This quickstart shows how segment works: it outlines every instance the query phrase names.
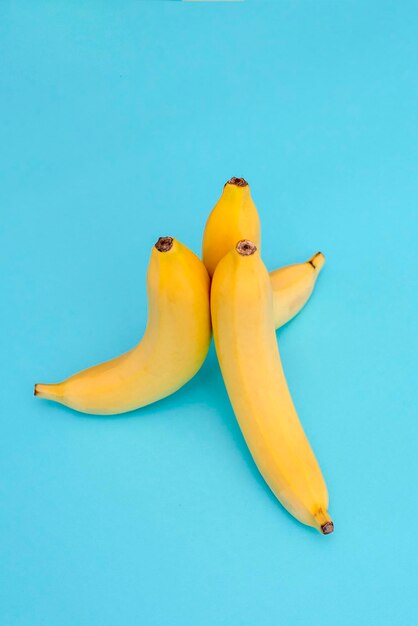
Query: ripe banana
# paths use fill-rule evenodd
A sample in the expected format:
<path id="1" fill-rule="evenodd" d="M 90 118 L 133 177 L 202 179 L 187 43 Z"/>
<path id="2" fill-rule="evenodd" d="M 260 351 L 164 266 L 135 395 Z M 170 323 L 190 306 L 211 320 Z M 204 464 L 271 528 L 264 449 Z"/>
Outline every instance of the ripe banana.
<path id="1" fill-rule="evenodd" d="M 230 400 L 247 444 L 261 473 L 274 493 L 288 511 L 303 523 L 316 528 L 325 535 L 331 533 L 334 527 L 328 512 L 328 494 L 320 469 L 296 413 L 285 379 L 276 340 L 272 298 L 271 280 L 254 243 L 243 239 L 220 261 L 215 271 L 211 289 L 211 308 L 213 329 L 216 349 L 221 369 Z"/>
<path id="2" fill-rule="evenodd" d="M 279 328 L 299 313 L 309 299 L 311 295 L 320 272 L 325 262 L 325 256 L 320 252 L 318 252 L 304 263 L 289 265 L 270 272 L 270 280 L 273 293 L 273 303 L 275 327 Z"/>
<path id="3" fill-rule="evenodd" d="M 235 246 L 237 241 L 246 238 L 251 239 L 260 250 L 260 222 L 256 206 L 252 200 L 248 183 L 242 178 L 233 177 L 225 185 L 221 196 L 208 218 L 204 231 L 202 251 L 202 259 L 211 277 L 219 261 Z M 270 273 L 273 291 L 273 299 L 275 323 L 277 329 L 290 320 L 301 310 L 308 300 L 313 290 L 317 278 L 325 262 L 325 256 L 319 252 L 305 263 L 290 265 L 276 270 Z"/>
<path id="4" fill-rule="evenodd" d="M 159 238 L 153 249 L 149 265 L 147 279 L 148 305 L 148 321 L 145 333 L 139 344 L 128 352 L 112 360 L 82 371 L 57 384 L 35 384 L 35 395 L 61 403 L 82 412 L 97 414 L 116 414 L 142 407 L 173 393 L 194 376 L 204 362 L 211 340 L 211 328 L 209 298 L 210 279 L 204 266 L 198 257 L 178 241 L 170 237 Z"/>
<path id="5" fill-rule="evenodd" d="M 202 259 L 211 277 L 214 272 L 217 264 L 235 245 L 238 240 L 245 237 L 250 238 L 260 248 L 260 222 L 256 207 L 251 197 L 249 184 L 242 178 L 232 177 L 225 185 L 221 196 L 210 214 L 206 223 L 203 238 Z"/>

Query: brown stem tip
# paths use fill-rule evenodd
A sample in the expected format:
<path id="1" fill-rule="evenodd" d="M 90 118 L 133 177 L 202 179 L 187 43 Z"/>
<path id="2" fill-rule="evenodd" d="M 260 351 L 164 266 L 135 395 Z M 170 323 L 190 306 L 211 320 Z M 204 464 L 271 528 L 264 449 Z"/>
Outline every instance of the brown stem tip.
<path id="1" fill-rule="evenodd" d="M 322 266 L 324 262 L 324 256 L 322 252 L 318 252 L 314 255 L 308 261 L 308 263 L 316 270 L 319 264 Z M 320 259 L 317 258 L 320 257 Z"/>
<path id="2" fill-rule="evenodd" d="M 248 183 L 244 178 L 232 177 L 226 184 L 234 185 L 239 187 L 243 187 L 248 186 Z"/>
<path id="3" fill-rule="evenodd" d="M 324 535 L 331 534 L 334 530 L 334 525 L 332 521 L 328 522 L 327 522 L 321 526 L 321 530 Z"/>
<path id="4" fill-rule="evenodd" d="M 171 237 L 160 237 L 157 242 L 156 241 L 155 248 L 160 252 L 165 252 L 170 251 L 173 245 L 173 238 Z"/>
<path id="5" fill-rule="evenodd" d="M 245 256 L 249 256 L 253 254 L 257 251 L 257 249 L 256 245 L 252 242 L 248 240 L 241 240 L 237 243 L 236 248 L 236 250 L 240 255 Z"/>

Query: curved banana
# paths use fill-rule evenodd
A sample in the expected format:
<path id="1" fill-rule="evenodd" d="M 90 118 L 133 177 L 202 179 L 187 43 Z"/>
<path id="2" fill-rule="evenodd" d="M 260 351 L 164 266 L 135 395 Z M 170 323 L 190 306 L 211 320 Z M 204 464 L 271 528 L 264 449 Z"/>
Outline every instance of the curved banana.
<path id="1" fill-rule="evenodd" d="M 221 196 L 208 218 L 204 230 L 202 252 L 202 259 L 211 277 L 214 272 L 217 264 L 235 245 L 238 240 L 246 237 L 254 241 L 260 248 L 260 222 L 256 207 L 251 197 L 249 185 L 245 179 L 232 177 L 225 185 Z"/>
<path id="2" fill-rule="evenodd" d="M 320 252 L 318 252 L 304 263 L 289 265 L 270 272 L 270 279 L 273 295 L 274 322 L 277 329 L 296 316 L 309 300 L 320 272 L 325 262 L 325 256 Z"/>
<path id="3" fill-rule="evenodd" d="M 225 384 L 236 416 L 250 451 L 261 473 L 274 493 L 288 511 L 303 523 L 316 528 L 325 535 L 331 533 L 334 527 L 328 512 L 328 498 L 327 489 L 318 464 L 296 413 L 283 372 L 276 340 L 272 301 L 272 291 L 268 273 L 253 242 L 243 240 L 218 263 L 213 279 L 211 290 L 211 306 L 213 329 L 216 349 Z"/>
<path id="4" fill-rule="evenodd" d="M 204 362 L 211 340 L 211 328 L 209 298 L 210 279 L 204 266 L 198 257 L 178 241 L 168 236 L 158 240 L 152 251 L 147 276 L 148 308 L 148 320 L 145 333 L 139 344 L 128 352 L 114 359 L 82 371 L 58 384 L 35 384 L 35 395 L 61 403 L 82 412 L 97 414 L 116 414 L 142 407 L 173 393 L 194 376 Z"/>
<path id="5" fill-rule="evenodd" d="M 245 179 L 233 177 L 225 185 L 221 196 L 208 218 L 203 235 L 202 259 L 211 277 L 219 261 L 235 246 L 237 241 L 244 238 L 251 239 L 260 250 L 260 222 L 256 206 L 252 200 L 248 183 Z M 317 278 L 325 262 L 324 254 L 318 252 L 305 263 L 291 265 L 280 268 L 270 273 L 273 291 L 273 300 L 276 329 L 285 324 L 301 310 L 308 300 L 313 290 Z"/>

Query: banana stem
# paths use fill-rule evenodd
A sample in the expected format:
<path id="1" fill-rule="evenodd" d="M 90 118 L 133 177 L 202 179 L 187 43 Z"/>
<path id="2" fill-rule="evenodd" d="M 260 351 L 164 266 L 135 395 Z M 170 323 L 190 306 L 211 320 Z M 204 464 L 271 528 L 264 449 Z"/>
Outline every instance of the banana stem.
<path id="1" fill-rule="evenodd" d="M 323 253 L 321 252 L 317 252 L 307 261 L 313 268 L 315 271 L 319 272 L 322 268 L 325 263 L 325 257 Z"/>
<path id="2" fill-rule="evenodd" d="M 34 395 L 41 398 L 55 401 L 60 402 L 62 395 L 60 387 L 60 383 L 55 384 L 35 384 L 34 389 Z"/>

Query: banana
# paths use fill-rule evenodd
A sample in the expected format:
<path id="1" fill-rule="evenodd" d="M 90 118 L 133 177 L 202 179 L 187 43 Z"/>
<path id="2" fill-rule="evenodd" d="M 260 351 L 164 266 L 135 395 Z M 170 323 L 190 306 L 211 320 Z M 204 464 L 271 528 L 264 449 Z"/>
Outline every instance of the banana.
<path id="1" fill-rule="evenodd" d="M 148 309 L 148 322 L 143 338 L 137 346 L 128 352 L 114 359 L 82 371 L 57 384 L 35 384 L 35 395 L 61 403 L 82 412 L 96 414 L 116 414 L 130 411 L 154 402 L 173 393 L 194 376 L 204 362 L 211 340 L 211 328 L 209 298 L 210 279 L 204 266 L 198 257 L 178 241 L 170 237 L 159 238 L 152 250 L 147 277 Z"/>
<path id="2" fill-rule="evenodd" d="M 202 259 L 211 277 L 219 261 L 235 246 L 237 241 L 246 238 L 254 242 L 260 250 L 260 222 L 257 209 L 251 197 L 250 188 L 246 180 L 242 178 L 233 177 L 225 185 L 221 196 L 208 218 L 203 235 Z M 305 305 L 312 293 L 317 278 L 325 262 L 324 254 L 318 252 L 305 263 L 291 265 L 275 270 L 270 273 L 273 291 L 274 316 L 277 329 L 294 317 Z"/>
<path id="3" fill-rule="evenodd" d="M 209 216 L 204 229 L 202 252 L 202 259 L 211 277 L 214 272 L 217 264 L 235 245 L 238 240 L 248 237 L 260 248 L 260 223 L 257 209 L 251 197 L 250 188 L 246 180 L 242 178 L 232 177 L 225 185 L 221 196 Z"/>
<path id="4" fill-rule="evenodd" d="M 267 483 L 285 508 L 301 522 L 317 529 L 324 534 L 332 533 L 334 527 L 328 512 L 328 493 L 321 471 L 298 418 L 287 386 L 276 341 L 271 284 L 268 273 L 253 242 L 242 240 L 220 261 L 214 273 L 211 289 L 211 308 L 213 329 L 216 349 L 221 369 L 230 400 L 241 429 L 255 462 Z"/>
<path id="5" fill-rule="evenodd" d="M 273 301 L 274 319 L 275 327 L 279 328 L 299 313 L 301 309 L 305 306 L 311 295 L 320 272 L 325 262 L 325 256 L 320 252 L 318 252 L 304 263 L 289 265 L 270 272 L 270 280 L 273 293 Z"/>

